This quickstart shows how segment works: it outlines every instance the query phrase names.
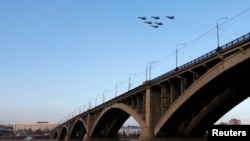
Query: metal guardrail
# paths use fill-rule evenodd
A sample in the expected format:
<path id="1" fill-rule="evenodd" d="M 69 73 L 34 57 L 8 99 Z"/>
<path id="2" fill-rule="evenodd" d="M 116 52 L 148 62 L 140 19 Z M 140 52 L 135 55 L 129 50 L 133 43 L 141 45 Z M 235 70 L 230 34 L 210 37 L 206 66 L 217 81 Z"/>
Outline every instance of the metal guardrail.
<path id="1" fill-rule="evenodd" d="M 193 65 L 203 61 L 213 56 L 216 56 L 218 51 L 218 49 L 215 49 L 211 51 L 189 62 L 178 67 L 177 68 L 172 70 L 157 77 L 151 80 L 151 83 L 154 83 L 175 74 L 177 70 L 178 71 L 183 70 Z M 84 112 L 74 116 L 75 117 L 79 116 L 87 112 L 90 112 L 96 109 L 100 108 L 104 105 L 105 105 L 110 102 L 114 101 L 118 99 L 122 99 L 122 98 L 127 96 L 125 95 L 132 93 L 130 92 L 136 91 L 143 88 L 143 84 L 142 84 L 118 96 L 117 97 L 107 101 L 104 103 L 95 107 Z M 224 45 L 219 47 L 220 51 L 222 52 L 228 49 L 233 47 L 238 44 L 247 40 L 250 40 L 250 32 Z M 67 120 L 66 120 L 60 123 L 59 124 L 55 129 L 58 127 L 71 120 L 71 119 Z"/>
<path id="2" fill-rule="evenodd" d="M 217 54 L 218 49 L 215 49 L 211 51 L 189 62 L 179 67 L 161 75 L 151 80 L 151 83 L 154 83 L 172 75 L 178 70 L 178 71 L 183 70 L 193 65 L 203 61 L 213 56 L 216 56 Z M 222 51 L 226 50 L 235 46 L 235 45 L 250 39 L 250 32 L 246 34 L 224 45 L 220 47 L 220 51 Z M 131 91 L 125 92 L 125 93 L 121 95 L 116 97 L 115 99 L 118 99 L 122 98 L 123 97 L 127 94 L 131 93 L 132 91 L 136 91 L 143 88 L 143 85 L 140 85 L 136 87 L 135 88 L 130 90 Z M 110 102 L 114 99 L 112 99 L 106 102 L 106 103 Z"/>
<path id="3" fill-rule="evenodd" d="M 211 57 L 211 56 L 215 56 L 218 50 L 219 49 L 215 49 L 211 51 L 193 60 L 170 71 L 151 80 L 152 83 L 156 82 L 165 78 L 169 76 L 170 76 L 176 72 L 176 70 L 184 70 L 186 68 L 203 61 Z M 223 51 L 230 48 L 234 47 L 235 45 L 250 39 L 250 32 L 246 34 L 228 43 L 224 45 L 219 47 L 220 51 Z"/>

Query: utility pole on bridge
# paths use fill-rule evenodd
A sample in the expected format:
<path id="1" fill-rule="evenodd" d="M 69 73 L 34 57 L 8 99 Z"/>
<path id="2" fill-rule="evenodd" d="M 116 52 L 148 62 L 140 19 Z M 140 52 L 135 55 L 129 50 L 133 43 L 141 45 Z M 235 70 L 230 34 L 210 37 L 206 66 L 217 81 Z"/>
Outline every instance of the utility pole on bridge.
<path id="1" fill-rule="evenodd" d="M 219 49 L 220 48 L 219 35 L 219 26 L 218 21 L 220 20 L 227 19 L 227 17 L 221 17 L 223 18 L 219 18 L 216 20 L 216 24 L 217 36 L 217 48 Z"/>

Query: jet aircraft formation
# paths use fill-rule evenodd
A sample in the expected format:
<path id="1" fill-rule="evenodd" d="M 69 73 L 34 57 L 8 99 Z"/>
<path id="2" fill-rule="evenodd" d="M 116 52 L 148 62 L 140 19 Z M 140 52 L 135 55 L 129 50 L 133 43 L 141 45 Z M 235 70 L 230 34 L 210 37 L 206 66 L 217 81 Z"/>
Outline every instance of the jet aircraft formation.
<path id="1" fill-rule="evenodd" d="M 154 28 L 158 28 L 164 24 L 161 22 L 153 22 L 149 20 L 146 20 L 149 18 L 145 17 L 137 17 L 142 20 L 146 23 L 150 25 L 150 26 Z M 160 17 L 158 16 L 152 16 L 150 17 L 154 20 L 160 20 Z M 176 18 L 173 16 L 166 16 L 166 18 L 168 18 L 170 20 L 172 20 Z"/>

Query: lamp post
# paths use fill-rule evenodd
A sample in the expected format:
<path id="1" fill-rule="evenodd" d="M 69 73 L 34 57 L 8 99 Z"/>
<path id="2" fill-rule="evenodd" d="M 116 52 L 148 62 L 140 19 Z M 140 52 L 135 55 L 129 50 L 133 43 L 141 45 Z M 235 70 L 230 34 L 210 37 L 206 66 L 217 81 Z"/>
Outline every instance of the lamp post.
<path id="1" fill-rule="evenodd" d="M 105 92 L 112 91 L 110 90 L 105 90 L 104 92 L 103 90 L 103 94 L 102 96 L 103 98 L 102 99 L 104 104 L 105 100 Z"/>
<path id="2" fill-rule="evenodd" d="M 89 109 L 93 108 L 92 107 L 91 101 L 97 100 L 94 98 L 92 99 L 90 99 L 89 102 Z M 85 106 L 84 104 L 84 108 L 85 110 Z"/>
<path id="3" fill-rule="evenodd" d="M 123 83 L 124 82 L 121 81 L 116 83 L 115 92 L 115 96 L 116 98 L 118 91 L 117 93 L 118 89 L 118 84 Z"/>
<path id="4" fill-rule="evenodd" d="M 105 100 L 105 96 L 103 91 L 103 104 Z"/>
<path id="5" fill-rule="evenodd" d="M 154 63 L 158 62 L 158 60 L 156 60 L 149 62 L 146 66 L 146 82 L 148 80 L 147 75 L 148 77 L 147 72 L 148 74 L 148 65 L 149 65 L 149 80 L 151 80 L 151 65 Z"/>
<path id="6" fill-rule="evenodd" d="M 218 21 L 223 19 L 227 19 L 227 17 L 221 17 L 223 18 L 219 18 L 216 20 L 216 24 L 217 36 L 217 48 L 219 49 L 220 48 L 219 37 L 219 26 Z"/>
<path id="7" fill-rule="evenodd" d="M 132 73 L 134 74 L 130 74 L 128 84 L 128 91 L 129 91 L 132 85 L 132 83 L 130 81 L 132 76 L 136 75 L 136 73 Z"/>
<path id="8" fill-rule="evenodd" d="M 91 101 L 89 101 L 89 105 L 88 109 L 91 109 Z"/>
<path id="9" fill-rule="evenodd" d="M 177 44 L 176 47 L 176 69 L 178 66 L 178 46 L 183 45 L 185 45 L 185 43 L 179 43 L 181 44 Z"/>

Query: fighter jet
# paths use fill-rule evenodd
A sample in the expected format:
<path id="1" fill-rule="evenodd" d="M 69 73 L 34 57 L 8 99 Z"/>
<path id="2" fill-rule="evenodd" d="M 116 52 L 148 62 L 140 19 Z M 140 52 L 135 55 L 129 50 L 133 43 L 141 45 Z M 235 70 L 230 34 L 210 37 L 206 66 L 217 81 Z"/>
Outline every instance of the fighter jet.
<path id="1" fill-rule="evenodd" d="M 154 28 L 158 28 L 158 26 L 156 25 L 150 25 Z"/>
<path id="2" fill-rule="evenodd" d="M 174 19 L 176 17 L 172 16 L 165 16 L 169 19 Z"/>
<path id="3" fill-rule="evenodd" d="M 152 24 L 152 22 L 150 21 L 143 21 L 148 24 Z"/>
<path id="4" fill-rule="evenodd" d="M 163 25 L 163 23 L 159 22 L 155 22 L 155 24 L 159 25 Z"/>
<path id="5" fill-rule="evenodd" d="M 146 17 L 137 17 L 140 18 L 142 20 L 146 20 Z"/>
<path id="6" fill-rule="evenodd" d="M 153 18 L 157 20 L 161 18 L 158 16 L 150 16 Z"/>

